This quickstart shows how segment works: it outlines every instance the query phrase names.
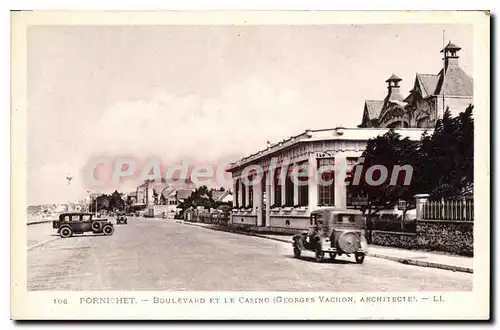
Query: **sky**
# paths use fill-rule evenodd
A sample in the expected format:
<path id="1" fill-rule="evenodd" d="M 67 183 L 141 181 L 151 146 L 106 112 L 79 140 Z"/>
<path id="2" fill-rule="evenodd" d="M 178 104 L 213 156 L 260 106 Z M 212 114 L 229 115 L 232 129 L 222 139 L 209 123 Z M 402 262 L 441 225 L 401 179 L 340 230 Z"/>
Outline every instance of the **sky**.
<path id="1" fill-rule="evenodd" d="M 472 77 L 472 27 L 465 25 L 333 25 L 299 26 L 264 26 L 31 26 L 28 30 L 27 48 L 28 100 L 28 204 L 64 203 L 70 200 L 85 198 L 88 190 L 99 192 L 112 188 L 89 186 L 87 170 L 94 159 L 101 157 L 112 159 L 127 157 L 137 161 L 139 174 L 144 163 L 154 155 L 165 164 L 177 164 L 182 160 L 191 163 L 217 165 L 246 156 L 266 147 L 266 141 L 276 142 L 310 129 L 330 128 L 338 126 L 355 127 L 360 123 L 365 99 L 384 99 L 387 90 L 385 80 L 393 73 L 402 78 L 401 90 L 404 95 L 412 88 L 416 73 L 437 73 L 442 66 L 443 29 L 447 43 L 449 39 L 461 47 L 459 64 Z M 134 191 L 139 179 L 130 179 L 113 188 L 123 192 Z M 68 186 L 67 175 L 73 178 Z"/>

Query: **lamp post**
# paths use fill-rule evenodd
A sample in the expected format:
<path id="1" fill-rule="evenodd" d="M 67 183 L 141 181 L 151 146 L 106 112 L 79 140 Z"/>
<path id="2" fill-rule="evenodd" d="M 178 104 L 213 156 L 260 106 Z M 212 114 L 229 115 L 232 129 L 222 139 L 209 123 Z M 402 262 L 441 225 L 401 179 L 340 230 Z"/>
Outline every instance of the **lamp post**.
<path id="1" fill-rule="evenodd" d="M 68 174 L 66 177 L 66 178 L 68 182 L 68 196 L 71 196 L 69 187 L 72 179 L 72 176 Z M 69 210 L 71 202 L 72 201 L 68 200 L 68 205 L 67 210 L 68 212 L 71 210 Z"/>
<path id="2" fill-rule="evenodd" d="M 91 200 L 91 192 L 90 190 L 86 190 L 86 191 L 88 195 L 88 203 L 87 208 L 88 206 L 88 212 L 90 213 Z"/>

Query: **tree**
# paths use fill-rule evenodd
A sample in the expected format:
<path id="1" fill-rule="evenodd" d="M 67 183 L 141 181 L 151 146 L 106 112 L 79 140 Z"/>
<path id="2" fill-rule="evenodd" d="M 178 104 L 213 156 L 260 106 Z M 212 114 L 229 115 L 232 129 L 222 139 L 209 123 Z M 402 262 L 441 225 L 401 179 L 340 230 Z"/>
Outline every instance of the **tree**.
<path id="1" fill-rule="evenodd" d="M 407 138 L 402 139 L 400 135 L 392 129 L 384 135 L 369 140 L 366 148 L 362 155 L 364 162 L 359 165 L 360 169 L 355 169 L 355 174 L 357 170 L 361 174 L 359 182 L 350 182 L 350 188 L 353 195 L 359 195 L 366 196 L 367 202 L 363 210 L 366 214 L 371 215 L 375 214 L 381 210 L 395 206 L 398 201 L 403 200 L 407 201 L 407 208 L 409 207 L 415 194 L 415 189 L 420 189 L 421 183 L 414 181 L 419 181 L 420 177 L 414 175 L 415 171 L 415 167 L 420 167 L 419 146 L 418 142 L 411 141 Z M 382 180 L 380 171 L 373 171 L 372 174 L 367 176 L 367 172 L 374 166 L 381 166 L 387 170 L 387 177 Z M 410 184 L 405 180 L 412 174 Z M 413 172 L 405 167 L 409 165 L 413 167 Z"/>
<path id="2" fill-rule="evenodd" d="M 474 151 L 474 123 L 472 115 L 473 107 L 469 106 L 466 110 L 453 118 L 448 108 L 444 113 L 443 118 L 437 121 L 433 134 L 424 133 L 419 142 L 411 141 L 407 138 L 401 139 L 400 135 L 391 130 L 385 134 L 369 140 L 366 148 L 362 155 L 364 162 L 362 166 L 361 179 L 358 185 L 354 185 L 349 188 L 354 195 L 362 195 L 367 197 L 367 204 L 362 211 L 370 215 L 376 213 L 382 209 L 392 207 L 400 200 L 406 201 L 406 210 L 411 205 L 415 194 L 427 192 L 431 194 L 431 199 L 452 198 L 459 197 L 473 190 Z M 388 171 L 387 179 L 379 185 L 371 185 L 365 180 L 366 172 L 374 165 L 383 165 Z M 405 171 L 401 171 L 395 183 L 391 184 L 390 180 L 395 174 L 394 170 L 397 165 L 401 166 L 410 165 L 413 170 L 410 184 L 404 184 Z M 372 179 L 376 181 L 380 178 L 380 172 L 375 172 Z"/>
<path id="3" fill-rule="evenodd" d="M 437 121 L 433 135 L 422 138 L 422 152 L 423 156 L 427 161 L 423 175 L 425 180 L 429 186 L 427 191 L 431 194 L 431 199 L 438 200 L 442 198 L 454 198 L 462 195 L 473 188 L 474 148 L 474 124 L 472 116 L 473 106 L 469 106 L 466 110 L 453 118 L 448 108 L 441 119 Z"/>
<path id="4" fill-rule="evenodd" d="M 98 196 L 91 203 L 89 208 L 90 212 L 98 212 L 102 210 L 110 210 L 111 208 L 111 197 L 108 195 L 103 194 Z"/>
<path id="5" fill-rule="evenodd" d="M 110 198 L 110 208 L 111 210 L 115 210 L 117 209 L 121 211 L 122 210 L 125 208 L 125 203 L 122 197 L 123 194 L 118 192 L 116 189 L 111 195 Z"/>
<path id="6" fill-rule="evenodd" d="M 191 207 L 195 208 L 199 206 L 202 206 L 206 208 L 215 208 L 216 204 L 212 197 L 212 193 L 207 186 L 201 186 L 194 191 L 188 198 L 179 204 L 179 208 L 181 208 L 183 212 Z"/>

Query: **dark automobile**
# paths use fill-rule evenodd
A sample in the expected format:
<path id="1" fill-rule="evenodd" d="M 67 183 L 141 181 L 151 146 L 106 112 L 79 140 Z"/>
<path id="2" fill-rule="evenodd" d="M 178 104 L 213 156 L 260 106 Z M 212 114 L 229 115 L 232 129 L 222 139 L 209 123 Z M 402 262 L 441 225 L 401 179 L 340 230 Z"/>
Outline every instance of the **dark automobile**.
<path id="1" fill-rule="evenodd" d="M 325 253 L 329 253 L 331 259 L 333 259 L 338 255 L 346 254 L 348 256 L 353 254 L 357 263 L 362 264 L 367 251 L 367 242 L 364 234 L 365 225 L 365 221 L 361 211 L 356 210 L 342 209 L 330 207 L 316 209 L 311 213 L 310 220 L 310 229 L 293 237 L 294 256 L 299 259 L 302 251 L 310 251 L 315 253 L 317 262 L 323 262 Z"/>
<path id="2" fill-rule="evenodd" d="M 117 214 L 116 223 L 119 224 L 127 224 L 127 218 L 125 214 L 126 213 L 119 213 Z"/>
<path id="3" fill-rule="evenodd" d="M 53 220 L 53 227 L 62 238 L 68 238 L 76 234 L 81 234 L 85 232 L 91 232 L 95 234 L 103 234 L 110 237 L 114 232 L 114 225 L 106 219 L 102 218 L 95 218 L 93 213 L 71 212 L 73 213 L 64 213 L 60 214 L 58 220 Z"/>

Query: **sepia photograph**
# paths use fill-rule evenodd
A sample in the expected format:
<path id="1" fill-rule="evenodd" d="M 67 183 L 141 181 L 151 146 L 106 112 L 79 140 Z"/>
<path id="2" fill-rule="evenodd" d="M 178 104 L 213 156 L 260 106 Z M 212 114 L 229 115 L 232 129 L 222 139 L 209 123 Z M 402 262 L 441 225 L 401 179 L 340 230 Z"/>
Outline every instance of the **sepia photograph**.
<path id="1" fill-rule="evenodd" d="M 39 12 L 12 12 L 12 233 L 12 318 L 79 318 L 228 319 L 289 318 L 403 319 L 410 318 L 488 319 L 489 315 L 489 162 L 489 12 L 456 12 L 246 13 L 103 13 Z M 201 309 L 199 314 L 188 314 L 193 307 Z M 331 308 L 346 312 L 331 315 Z"/>

